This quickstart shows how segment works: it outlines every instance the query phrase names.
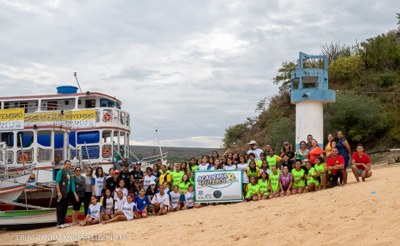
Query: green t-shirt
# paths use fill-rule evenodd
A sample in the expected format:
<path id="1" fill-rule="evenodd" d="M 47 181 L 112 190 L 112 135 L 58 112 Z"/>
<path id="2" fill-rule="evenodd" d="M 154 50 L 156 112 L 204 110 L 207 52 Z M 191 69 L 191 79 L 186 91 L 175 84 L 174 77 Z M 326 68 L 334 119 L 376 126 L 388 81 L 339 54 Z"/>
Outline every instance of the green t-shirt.
<path id="1" fill-rule="evenodd" d="M 315 164 L 314 167 L 316 171 L 320 173 L 324 173 L 325 171 L 325 169 L 326 163 L 321 163 L 319 164 Z"/>
<path id="2" fill-rule="evenodd" d="M 185 193 L 188 189 L 188 188 L 191 183 L 190 181 L 185 184 L 184 182 L 180 182 L 179 186 L 179 190 L 181 193 Z"/>
<path id="3" fill-rule="evenodd" d="M 313 183 L 318 186 L 319 184 L 319 182 L 317 178 L 311 177 L 314 176 L 317 172 L 314 167 L 310 167 L 312 168 L 308 171 L 307 180 L 307 184 L 312 183 Z"/>
<path id="4" fill-rule="evenodd" d="M 253 186 L 250 182 L 247 186 L 247 189 L 246 198 L 249 198 L 251 196 L 258 195 L 259 193 L 259 188 L 260 188 L 258 184 L 254 185 Z"/>
<path id="5" fill-rule="evenodd" d="M 195 165 L 191 167 L 191 169 L 193 172 L 198 170 L 198 165 Z"/>
<path id="6" fill-rule="evenodd" d="M 181 171 L 178 172 L 175 171 L 171 173 L 173 181 L 173 186 L 176 185 L 180 186 L 179 185 L 182 180 L 182 176 L 183 177 L 184 173 L 185 172 Z"/>
<path id="7" fill-rule="evenodd" d="M 272 156 L 272 158 L 269 154 L 266 158 L 266 159 L 268 163 L 269 169 L 272 169 L 272 166 L 276 166 L 277 164 L 277 155 Z"/>
<path id="8" fill-rule="evenodd" d="M 256 169 L 253 173 L 253 171 L 251 171 L 250 166 L 247 170 L 247 174 L 249 178 L 252 177 L 258 178 L 259 176 L 259 169 L 257 166 Z"/>
<path id="9" fill-rule="evenodd" d="M 279 189 L 279 177 L 280 173 L 278 171 L 275 175 L 272 171 L 269 175 L 269 179 L 271 186 L 271 191 L 273 192 L 277 192 Z"/>
<path id="10" fill-rule="evenodd" d="M 295 170 L 297 169 L 292 169 L 291 173 L 292 173 L 294 179 L 292 187 L 296 188 L 297 187 L 305 187 L 305 182 L 302 178 L 304 177 L 305 173 L 306 172 L 302 169 L 300 169 L 300 171 Z M 299 181 L 298 183 L 296 182 Z"/>
<path id="11" fill-rule="evenodd" d="M 260 188 L 260 193 L 268 193 L 269 183 L 268 179 L 264 181 L 261 179 L 259 179 L 258 182 L 258 184 Z"/>

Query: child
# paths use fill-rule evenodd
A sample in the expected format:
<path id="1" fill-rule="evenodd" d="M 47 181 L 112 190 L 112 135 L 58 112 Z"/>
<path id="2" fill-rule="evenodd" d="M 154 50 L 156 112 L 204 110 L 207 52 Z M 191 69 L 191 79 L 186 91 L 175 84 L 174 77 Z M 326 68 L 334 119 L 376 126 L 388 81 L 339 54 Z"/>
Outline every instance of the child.
<path id="1" fill-rule="evenodd" d="M 120 221 L 128 221 L 133 219 L 134 217 L 134 213 L 136 210 L 136 205 L 133 200 L 133 198 L 134 194 L 130 193 L 126 198 L 127 200 L 124 204 L 121 211 L 120 210 L 116 212 L 115 217 L 107 221 L 103 221 L 102 224 L 111 223 L 111 222 Z"/>
<path id="2" fill-rule="evenodd" d="M 259 186 L 256 181 L 256 178 L 253 176 L 250 177 L 250 182 L 247 186 L 247 191 L 246 196 L 244 201 L 258 201 L 259 199 Z M 254 161 L 250 162 L 255 164 L 255 162 Z"/>
<path id="3" fill-rule="evenodd" d="M 306 176 L 307 181 L 307 185 L 304 191 L 305 192 L 313 191 L 317 190 L 319 186 L 319 182 L 317 178 L 318 178 L 318 174 L 314 167 L 311 166 L 311 162 L 307 161 L 306 163 L 306 167 L 308 171 L 308 173 Z M 314 160 L 316 160 L 315 158 Z"/>
<path id="4" fill-rule="evenodd" d="M 316 156 L 314 162 L 315 160 L 314 168 L 316 171 L 317 172 L 320 185 L 320 187 L 318 188 L 322 189 L 326 188 L 325 173 L 325 166 L 326 166 L 325 162 L 323 158 L 319 156 Z"/>
<path id="5" fill-rule="evenodd" d="M 103 208 L 100 202 L 98 204 L 96 196 L 92 196 L 91 199 L 91 203 L 92 203 L 89 207 L 87 215 L 83 222 L 80 223 L 80 226 L 91 225 L 99 223 L 101 220 L 101 219 L 103 212 Z"/>
<path id="6" fill-rule="evenodd" d="M 125 196 L 123 196 L 122 190 L 119 190 L 117 193 L 117 198 L 115 199 L 114 208 L 115 214 L 118 211 L 122 211 L 123 205 L 126 201 L 127 201 Z"/>
<path id="7" fill-rule="evenodd" d="M 173 189 L 169 194 L 171 199 L 171 204 L 170 211 L 177 211 L 181 209 L 180 202 L 180 198 L 181 194 L 177 185 L 175 185 L 174 184 Z"/>
<path id="8" fill-rule="evenodd" d="M 104 211 L 102 218 L 104 220 L 108 220 L 114 216 L 113 211 L 114 213 L 114 200 L 111 196 L 111 192 L 108 188 L 105 192 L 105 196 L 104 196 L 100 199 L 100 203 L 102 204 Z"/>
<path id="9" fill-rule="evenodd" d="M 292 194 L 298 194 L 303 193 L 303 191 L 305 187 L 305 173 L 304 169 L 301 168 L 302 164 L 301 160 L 296 160 L 295 167 L 291 172 L 293 176 L 293 180 L 292 190 Z"/>
<path id="10" fill-rule="evenodd" d="M 121 190 L 123 194 L 124 198 L 125 197 L 128 195 L 128 191 L 126 187 L 125 189 L 125 182 L 122 178 L 120 181 L 119 179 L 119 187 L 115 189 L 114 194 L 114 199 L 116 199 L 118 195 L 117 194 L 118 191 Z"/>
<path id="11" fill-rule="evenodd" d="M 149 203 L 147 196 L 145 196 L 145 191 L 143 187 L 138 194 L 140 195 L 135 197 L 135 201 L 137 208 L 135 212 L 135 216 L 136 218 L 140 218 L 143 217 L 143 218 L 147 217 L 147 210 Z"/>
<path id="12" fill-rule="evenodd" d="M 266 172 L 262 172 L 258 181 L 259 188 L 260 194 L 260 198 L 265 200 L 266 199 L 269 197 L 269 187 L 268 174 Z"/>
<path id="13" fill-rule="evenodd" d="M 199 208 L 200 206 L 200 204 L 194 202 L 194 194 L 193 189 L 194 191 L 194 186 L 191 184 L 190 184 L 187 191 L 184 196 L 185 196 L 185 200 L 184 205 L 182 209 L 182 210 L 195 208 Z"/>
<path id="14" fill-rule="evenodd" d="M 168 213 L 168 209 L 170 206 L 170 202 L 168 194 L 164 193 L 165 189 L 163 186 L 160 186 L 159 191 L 159 193 L 155 194 L 152 200 L 151 199 L 151 203 L 153 206 L 153 211 L 155 215 L 164 215 Z"/>
<path id="15" fill-rule="evenodd" d="M 291 195 L 291 190 L 293 183 L 293 176 L 289 171 L 289 167 L 287 166 L 283 166 L 282 171 L 279 177 L 279 188 L 281 192 L 280 195 L 282 197 Z"/>
<path id="16" fill-rule="evenodd" d="M 256 182 L 257 182 L 259 175 L 259 169 L 256 165 L 256 162 L 253 160 L 249 162 L 249 166 L 247 170 L 247 175 L 249 178 L 254 177 Z"/>
<path id="17" fill-rule="evenodd" d="M 271 166 L 271 172 L 269 175 L 270 192 L 271 191 L 269 198 L 271 199 L 274 197 L 278 197 L 280 196 L 279 191 L 279 179 L 280 173 L 279 173 L 276 165 L 272 165 L 274 166 Z"/>

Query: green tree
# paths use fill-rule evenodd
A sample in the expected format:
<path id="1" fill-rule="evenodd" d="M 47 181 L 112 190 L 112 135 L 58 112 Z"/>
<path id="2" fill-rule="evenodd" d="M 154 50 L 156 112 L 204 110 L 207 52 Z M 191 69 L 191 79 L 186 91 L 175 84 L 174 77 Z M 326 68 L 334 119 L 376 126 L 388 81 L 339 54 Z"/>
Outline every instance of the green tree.
<path id="1" fill-rule="evenodd" d="M 269 143 L 274 147 L 276 152 L 279 150 L 283 141 L 288 141 L 292 144 L 294 143 L 295 135 L 295 121 L 294 121 L 287 117 L 282 117 L 280 118 L 279 118 L 271 124 L 270 130 L 268 132 L 268 138 L 270 142 Z"/>
<path id="2" fill-rule="evenodd" d="M 233 126 L 231 126 L 227 129 L 225 130 L 225 134 L 223 139 L 223 143 L 225 148 L 228 148 L 237 143 L 238 140 L 243 136 L 247 129 L 247 124 L 243 123 L 239 124 L 237 124 Z"/>
<path id="3" fill-rule="evenodd" d="M 354 143 L 362 142 L 365 143 L 375 140 L 384 134 L 387 128 L 387 121 L 384 108 L 382 104 L 373 98 L 368 96 L 351 93 L 338 93 L 336 103 L 326 105 L 324 115 L 324 120 L 325 130 L 328 132 L 334 132 L 341 130 L 345 133 L 350 141 Z"/>
<path id="4" fill-rule="evenodd" d="M 359 56 L 350 56 L 348 57 L 343 57 L 336 60 L 329 65 L 329 74 L 330 78 L 334 81 L 348 81 L 359 77 L 364 67 L 364 63 L 363 62 Z"/>
<path id="5" fill-rule="evenodd" d="M 279 87 L 280 91 L 288 91 L 290 87 L 291 77 L 290 77 L 291 72 L 295 70 L 297 68 L 297 64 L 293 62 L 284 62 L 283 64 L 282 62 L 282 66 L 279 70 L 278 68 L 278 73 L 273 79 L 274 84 L 279 85 L 281 85 Z"/>

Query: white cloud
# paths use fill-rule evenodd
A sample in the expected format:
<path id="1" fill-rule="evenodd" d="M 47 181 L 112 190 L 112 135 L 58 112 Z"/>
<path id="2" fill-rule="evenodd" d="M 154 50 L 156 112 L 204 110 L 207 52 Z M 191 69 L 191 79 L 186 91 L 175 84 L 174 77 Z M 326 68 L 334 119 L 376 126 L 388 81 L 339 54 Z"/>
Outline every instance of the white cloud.
<path id="1" fill-rule="evenodd" d="M 278 88 L 271 82 L 282 62 L 296 60 L 299 51 L 319 54 L 321 45 L 332 42 L 351 44 L 396 28 L 395 7 L 398 1 L 367 1 L 353 0 L 339 3 L 333 0 L 316 2 L 311 0 L 293 1 L 248 1 L 240 0 L 176 1 L 93 1 L 12 1 L 0 0 L 0 28 L 2 35 L 0 46 L 0 96 L 54 93 L 56 86 L 76 83 L 72 74 L 76 71 L 84 91 L 99 91 L 113 95 L 122 100 L 124 109 L 132 114 L 132 140 L 138 144 L 155 144 L 154 130 L 159 128 L 161 143 L 166 145 L 219 147 L 225 130 L 228 126 L 242 122 L 249 116 L 255 116 L 254 110 L 258 101 L 277 92 Z"/>

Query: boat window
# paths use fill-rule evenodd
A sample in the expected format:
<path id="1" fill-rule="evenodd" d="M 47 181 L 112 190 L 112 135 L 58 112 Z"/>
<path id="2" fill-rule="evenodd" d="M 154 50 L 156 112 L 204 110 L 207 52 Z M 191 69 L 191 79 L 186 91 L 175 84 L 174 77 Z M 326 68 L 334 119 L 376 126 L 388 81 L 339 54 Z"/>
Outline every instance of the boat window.
<path id="1" fill-rule="evenodd" d="M 56 110 L 58 109 L 58 105 L 57 101 L 48 101 L 47 104 L 47 110 L 51 111 L 52 110 Z"/>
<path id="2" fill-rule="evenodd" d="M 17 137 L 17 147 L 21 147 L 21 140 L 22 142 L 22 147 L 25 148 L 30 147 L 32 144 L 34 140 L 34 135 L 32 131 L 28 131 L 24 132 L 18 132 Z"/>
<path id="3" fill-rule="evenodd" d="M 95 102 L 97 101 L 94 99 L 88 99 L 90 100 L 85 100 L 85 108 L 95 108 L 96 104 Z"/>
<path id="4" fill-rule="evenodd" d="M 75 131 L 71 131 L 69 134 L 69 144 L 74 147 L 76 147 L 76 133 Z"/>
<path id="5" fill-rule="evenodd" d="M 100 136 L 99 131 L 92 131 L 88 132 L 78 132 L 77 136 L 77 140 L 78 144 L 88 144 L 99 143 L 99 138 Z"/>
<path id="6" fill-rule="evenodd" d="M 51 145 L 51 132 L 49 131 L 38 131 L 37 135 L 39 136 L 37 136 L 38 140 L 37 138 L 38 144 L 39 144 L 45 147 L 50 147 Z"/>
<path id="7" fill-rule="evenodd" d="M 5 102 L 4 105 L 4 109 L 8 109 L 10 106 L 9 107 L 9 102 Z"/>
<path id="8" fill-rule="evenodd" d="M 12 148 L 14 144 L 14 133 L 12 132 L 5 132 L 1 133 L 1 140 L 0 142 L 5 142 L 8 147 Z"/>
<path id="9" fill-rule="evenodd" d="M 100 107 L 108 107 L 113 108 L 114 106 L 114 102 L 108 99 L 100 99 Z"/>

